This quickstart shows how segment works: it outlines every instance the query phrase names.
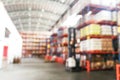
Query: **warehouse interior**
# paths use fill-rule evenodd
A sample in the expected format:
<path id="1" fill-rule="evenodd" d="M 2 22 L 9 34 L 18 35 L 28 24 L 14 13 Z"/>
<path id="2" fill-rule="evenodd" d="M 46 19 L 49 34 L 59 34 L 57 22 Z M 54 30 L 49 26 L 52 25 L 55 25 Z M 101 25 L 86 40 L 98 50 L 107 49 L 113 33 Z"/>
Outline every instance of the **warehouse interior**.
<path id="1" fill-rule="evenodd" d="M 120 80 L 120 22 L 120 0 L 0 0 L 0 28 L 0 33 L 1 31 L 0 38 L 0 76 L 1 74 L 0 80 L 29 80 L 54 80 L 52 79 L 59 80 L 99 80 Z"/>

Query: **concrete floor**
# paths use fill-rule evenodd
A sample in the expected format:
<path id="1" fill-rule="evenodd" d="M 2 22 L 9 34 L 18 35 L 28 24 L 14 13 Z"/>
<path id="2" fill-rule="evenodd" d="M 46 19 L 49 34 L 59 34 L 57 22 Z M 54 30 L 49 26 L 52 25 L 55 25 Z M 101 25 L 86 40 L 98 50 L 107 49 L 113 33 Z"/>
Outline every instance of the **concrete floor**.
<path id="1" fill-rule="evenodd" d="M 66 72 L 63 65 L 55 63 L 44 63 L 44 60 L 40 59 L 23 59 L 21 64 L 18 64 L 7 66 L 0 70 L 0 80 L 115 80 L 115 72 L 113 71 L 100 71 L 88 73 L 85 71 L 80 72 L 76 72 L 70 73 L 72 72 Z"/>

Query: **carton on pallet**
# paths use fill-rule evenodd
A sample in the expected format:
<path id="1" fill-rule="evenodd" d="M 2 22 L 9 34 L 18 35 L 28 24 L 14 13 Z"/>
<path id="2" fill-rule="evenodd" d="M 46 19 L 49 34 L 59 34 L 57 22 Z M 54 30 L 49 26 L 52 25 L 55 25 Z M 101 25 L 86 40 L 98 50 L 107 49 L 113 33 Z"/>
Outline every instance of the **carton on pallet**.
<path id="1" fill-rule="evenodd" d="M 118 21 L 117 19 L 118 25 L 120 25 L 120 11 L 118 11 L 118 19 L 117 17 Z"/>
<path id="2" fill-rule="evenodd" d="M 116 36 L 117 36 L 118 32 L 117 31 L 117 26 L 113 26 L 112 28 L 113 32 L 113 35 Z"/>
<path id="3" fill-rule="evenodd" d="M 80 47 L 81 45 L 80 50 L 83 51 L 89 51 L 98 50 L 102 50 L 101 44 L 101 40 L 99 39 L 91 39 L 82 41 L 81 40 Z"/>
<path id="4" fill-rule="evenodd" d="M 114 11 L 112 13 L 112 21 L 117 21 L 117 15 L 116 17 L 117 13 L 118 12 Z"/>
<path id="5" fill-rule="evenodd" d="M 101 28 L 101 34 L 104 35 L 112 35 L 112 27 L 108 25 L 102 25 Z"/>
<path id="6" fill-rule="evenodd" d="M 89 43 L 90 42 L 89 50 L 102 50 L 101 45 L 101 39 L 96 39 L 92 38 L 94 39 L 90 39 Z"/>
<path id="7" fill-rule="evenodd" d="M 81 41 L 80 44 L 80 51 L 86 51 L 87 47 L 86 49 L 86 41 Z"/>
<path id="8" fill-rule="evenodd" d="M 83 32 L 84 28 L 83 28 L 81 29 L 80 30 L 80 37 L 83 37 L 84 35 L 84 30 Z"/>
<path id="9" fill-rule="evenodd" d="M 107 51 L 108 52 L 109 51 L 113 51 L 112 43 L 112 39 L 102 39 L 102 49 L 103 51 Z"/>
<path id="10" fill-rule="evenodd" d="M 101 28 L 99 24 L 91 24 L 88 26 L 89 34 L 92 34 L 99 35 L 101 31 Z"/>
<path id="11" fill-rule="evenodd" d="M 85 35 L 89 35 L 90 34 L 89 31 L 90 30 L 89 26 L 86 26 L 85 29 Z"/>

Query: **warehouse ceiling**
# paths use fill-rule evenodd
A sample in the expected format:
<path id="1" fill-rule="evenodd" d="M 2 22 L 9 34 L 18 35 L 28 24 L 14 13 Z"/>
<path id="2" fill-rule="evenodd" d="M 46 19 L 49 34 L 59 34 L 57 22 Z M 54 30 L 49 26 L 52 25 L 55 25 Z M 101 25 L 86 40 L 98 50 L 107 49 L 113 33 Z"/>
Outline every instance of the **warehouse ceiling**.
<path id="1" fill-rule="evenodd" d="M 5 5 L 5 7 L 7 10 L 13 22 L 16 26 L 19 32 L 26 31 L 48 31 L 53 28 L 58 21 L 61 17 L 62 16 L 64 15 L 67 10 L 68 10 L 75 0 L 2 0 Z"/>

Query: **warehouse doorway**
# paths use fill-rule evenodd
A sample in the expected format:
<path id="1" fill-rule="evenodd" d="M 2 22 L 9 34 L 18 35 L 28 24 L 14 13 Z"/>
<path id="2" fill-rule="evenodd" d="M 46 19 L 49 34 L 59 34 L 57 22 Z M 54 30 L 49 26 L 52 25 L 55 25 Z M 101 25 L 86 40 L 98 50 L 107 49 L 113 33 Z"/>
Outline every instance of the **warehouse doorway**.
<path id="1" fill-rule="evenodd" d="M 3 68 L 7 66 L 7 62 L 8 54 L 8 46 L 3 46 L 3 55 L 2 66 Z"/>
<path id="2" fill-rule="evenodd" d="M 8 53 L 8 46 L 4 46 L 3 49 L 3 56 L 6 60 L 7 59 Z"/>

